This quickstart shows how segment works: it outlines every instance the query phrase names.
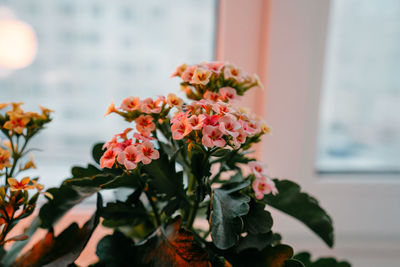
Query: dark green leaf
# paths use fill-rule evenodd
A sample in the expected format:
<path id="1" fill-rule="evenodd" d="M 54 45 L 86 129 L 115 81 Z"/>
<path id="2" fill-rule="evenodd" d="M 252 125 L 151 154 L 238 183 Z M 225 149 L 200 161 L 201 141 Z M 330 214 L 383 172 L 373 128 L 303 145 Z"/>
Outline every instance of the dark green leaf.
<path id="1" fill-rule="evenodd" d="M 95 175 L 100 174 L 103 172 L 95 166 L 89 163 L 87 167 L 81 167 L 77 166 L 72 168 L 71 171 L 72 174 L 74 178 L 91 177 Z"/>
<path id="2" fill-rule="evenodd" d="M 344 261 L 339 262 L 335 259 L 330 257 L 317 259 L 316 261 L 312 262 L 311 257 L 311 255 L 307 252 L 302 252 L 295 255 L 294 258 L 300 261 L 304 264 L 305 267 L 351 267 L 351 266 L 348 262 Z"/>
<path id="3" fill-rule="evenodd" d="M 99 216 L 97 211 L 81 228 L 75 223 L 72 224 L 68 227 L 59 235 L 56 238 L 52 229 L 48 232 L 44 238 L 36 243 L 31 249 L 22 255 L 14 262 L 12 266 L 16 267 L 61 266 L 68 266 L 74 262 L 78 258 L 91 236 L 99 222 Z M 102 205 L 102 199 L 100 194 L 98 194 L 97 203 L 97 210 L 101 209 Z"/>
<path id="4" fill-rule="evenodd" d="M 247 249 L 256 249 L 260 251 L 272 243 L 273 239 L 273 235 L 271 231 L 267 233 L 259 234 L 249 234 L 245 237 L 241 237 L 238 244 L 235 248 L 238 253 L 239 253 Z"/>
<path id="5" fill-rule="evenodd" d="M 92 178 L 84 178 L 68 179 L 58 188 L 52 188 L 48 190 L 53 196 L 53 200 L 49 201 L 43 205 L 39 212 L 39 216 L 41 220 L 41 227 L 50 229 L 66 212 L 79 203 L 88 197 L 92 195 L 101 190 L 100 186 L 112 178 L 108 175 L 99 175 Z"/>
<path id="6" fill-rule="evenodd" d="M 137 224 L 142 222 L 142 220 L 145 220 L 148 216 L 147 212 L 143 206 L 144 205 L 138 205 L 132 206 L 124 202 L 118 201 L 114 203 L 108 203 L 101 211 L 101 215 L 104 219 L 103 224 L 108 227 L 130 226 L 133 226 Z"/>
<path id="7" fill-rule="evenodd" d="M 105 143 L 98 143 L 94 145 L 92 149 L 92 156 L 94 160 L 97 164 L 100 164 L 100 160 L 104 152 L 102 148 L 104 144 Z"/>
<path id="8" fill-rule="evenodd" d="M 167 155 L 163 153 L 160 153 L 160 158 L 151 162 L 150 164 L 143 166 L 143 171 L 151 177 L 149 183 L 156 192 L 156 193 L 165 194 L 167 198 L 176 197 L 184 197 L 183 184 L 183 172 L 176 172 L 175 167 L 175 162 L 170 162 Z"/>
<path id="9" fill-rule="evenodd" d="M 218 149 L 210 155 L 213 155 L 211 156 L 217 157 L 221 157 L 225 156 L 232 151 L 228 149 L 224 149 L 220 148 L 222 149 Z"/>
<path id="10" fill-rule="evenodd" d="M 288 259 L 290 260 L 286 260 L 284 263 L 283 267 L 305 267 L 303 263 L 300 261 L 293 259 Z"/>
<path id="11" fill-rule="evenodd" d="M 138 173 L 134 173 L 130 174 L 125 174 L 117 176 L 116 176 L 112 179 L 101 185 L 99 186 L 103 189 L 107 189 L 124 188 L 122 187 L 129 188 L 138 188 L 140 185 L 140 181 L 139 181 L 141 178 Z"/>
<path id="12" fill-rule="evenodd" d="M 217 253 L 225 258 L 235 267 L 246 267 L 250 266 L 265 267 L 284 267 L 285 261 L 291 259 L 293 255 L 293 250 L 290 246 L 281 244 L 276 246 L 267 246 L 261 251 L 254 249 L 248 249 L 244 250 L 239 253 L 234 249 L 224 250 L 219 250 L 211 244 L 207 243 L 208 248 Z"/>
<path id="13" fill-rule="evenodd" d="M 140 266 L 135 259 L 136 257 L 137 249 L 134 244 L 132 240 L 121 233 L 116 231 L 111 235 L 106 236 L 98 243 L 96 253 L 99 259 L 99 263 L 94 266 L 113 267 L 136 266 Z"/>
<path id="14" fill-rule="evenodd" d="M 270 231 L 273 224 L 273 220 L 271 215 L 270 212 L 266 211 L 265 209 L 265 205 L 254 201 L 250 201 L 250 208 L 249 213 L 244 216 L 243 217 L 244 224 L 245 228 L 245 232 L 246 231 L 254 235 L 262 233 L 266 233 Z"/>
<path id="15" fill-rule="evenodd" d="M 27 245 L 33 235 L 39 227 L 40 225 L 40 221 L 38 217 L 36 217 L 25 231 L 24 234 L 28 236 L 28 239 L 14 243 L 10 249 L 5 252 L 6 253 L 4 257 L 0 257 L 2 259 L 3 259 L 2 263 L 6 266 L 10 266 L 15 260 L 24 247 Z"/>
<path id="16" fill-rule="evenodd" d="M 325 241 L 328 246 L 332 247 L 334 242 L 333 223 L 331 217 L 327 214 L 325 210 L 320 207 L 318 202 L 316 199 L 301 191 L 300 186 L 291 181 L 273 179 L 279 192 L 275 197 L 273 194 L 265 195 L 264 199 L 267 204 L 296 218 L 306 225 Z"/>
<path id="17" fill-rule="evenodd" d="M 246 181 L 242 183 L 235 186 L 236 187 L 226 186 L 225 188 L 215 189 L 212 198 L 212 207 L 210 220 L 211 236 L 216 247 L 220 249 L 226 249 L 235 245 L 239 239 L 239 236 L 243 229 L 243 221 L 241 217 L 245 215 L 249 212 L 249 204 L 250 198 L 237 192 L 248 186 L 250 182 Z"/>

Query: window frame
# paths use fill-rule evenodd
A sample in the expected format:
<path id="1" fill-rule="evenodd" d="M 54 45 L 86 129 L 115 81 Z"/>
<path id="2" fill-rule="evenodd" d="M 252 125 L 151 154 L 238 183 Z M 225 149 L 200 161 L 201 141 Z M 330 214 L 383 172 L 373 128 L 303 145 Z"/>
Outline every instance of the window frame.
<path id="1" fill-rule="evenodd" d="M 256 89 L 245 99 L 244 103 L 255 108 L 255 112 L 262 115 L 271 126 L 273 134 L 264 138 L 262 146 L 257 147 L 257 156 L 267 164 L 272 176 L 287 177 L 299 183 L 305 191 L 316 196 L 335 221 L 336 245 L 333 251 L 326 248 L 324 244 L 301 225 L 294 223 L 282 214 L 274 212 L 277 219 L 274 228 L 284 233 L 285 240 L 299 249 L 311 249 L 317 253 L 334 254 L 360 264 L 388 263 L 394 263 L 400 260 L 399 252 L 400 236 L 400 211 L 397 206 L 400 198 L 400 175 L 396 173 L 317 173 L 316 160 L 320 96 L 323 87 L 324 63 L 331 0 L 324 1 L 314 0 L 295 1 L 291 0 L 256 0 L 251 2 L 243 0 L 221 0 L 217 44 L 217 59 L 231 61 L 249 71 L 258 73 L 266 86 L 264 91 Z"/>

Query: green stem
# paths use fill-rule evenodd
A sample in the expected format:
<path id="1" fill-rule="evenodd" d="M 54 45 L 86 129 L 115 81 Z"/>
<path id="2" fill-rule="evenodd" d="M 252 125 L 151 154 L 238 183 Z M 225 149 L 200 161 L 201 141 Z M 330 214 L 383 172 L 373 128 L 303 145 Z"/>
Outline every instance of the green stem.
<path id="1" fill-rule="evenodd" d="M 199 201 L 196 199 L 192 208 L 190 211 L 189 217 L 187 222 L 187 226 L 190 230 L 192 228 L 194 221 L 196 217 L 197 212 L 199 205 Z"/>
<path id="2" fill-rule="evenodd" d="M 150 204 L 155 215 L 156 223 L 158 228 L 161 224 L 161 222 L 157 207 L 155 203 L 152 198 L 152 197 L 146 189 L 145 194 Z"/>

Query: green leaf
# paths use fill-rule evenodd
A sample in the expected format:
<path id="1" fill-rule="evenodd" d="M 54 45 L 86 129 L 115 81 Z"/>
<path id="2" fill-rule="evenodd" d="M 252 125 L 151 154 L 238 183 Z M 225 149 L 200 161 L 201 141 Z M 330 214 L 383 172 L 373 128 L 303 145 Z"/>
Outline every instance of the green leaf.
<path id="1" fill-rule="evenodd" d="M 293 258 L 298 260 L 303 263 L 305 267 L 351 267 L 350 263 L 343 261 L 340 262 L 333 258 L 332 257 L 320 258 L 313 262 L 312 263 L 311 256 L 308 252 L 303 252 L 296 254 Z"/>
<path id="2" fill-rule="evenodd" d="M 284 263 L 283 267 L 305 267 L 305 265 L 300 261 L 293 259 L 288 259 L 290 260 L 286 260 Z"/>
<path id="3" fill-rule="evenodd" d="M 94 160 L 97 164 L 100 164 L 100 160 L 104 152 L 102 148 L 104 144 L 105 143 L 98 143 L 94 145 L 92 149 L 92 156 Z"/>
<path id="4" fill-rule="evenodd" d="M 235 248 L 235 250 L 239 253 L 247 249 L 256 249 L 260 252 L 262 250 L 273 242 L 273 236 L 272 232 L 267 232 L 269 233 L 257 234 L 249 234 L 245 237 L 241 237 L 238 244 Z"/>
<path id="5" fill-rule="evenodd" d="M 40 221 L 38 217 L 36 217 L 31 223 L 28 228 L 24 231 L 24 234 L 28 236 L 28 239 L 22 241 L 16 242 L 15 242 L 9 250 L 5 251 L 5 256 L 0 258 L 2 258 L 2 263 L 6 266 L 11 266 L 12 264 L 25 246 L 26 246 L 31 239 L 31 238 L 39 227 L 40 225 Z"/>
<path id="6" fill-rule="evenodd" d="M 243 217 L 244 224 L 245 228 L 245 231 L 255 235 L 257 234 L 266 233 L 270 231 L 273 224 L 273 220 L 271 215 L 270 212 L 266 211 L 265 209 L 265 205 L 251 200 L 250 204 L 250 208 L 249 213 L 244 216 Z"/>
<path id="7" fill-rule="evenodd" d="M 221 149 L 218 149 L 214 152 L 210 155 L 212 156 L 217 157 L 223 157 L 227 155 L 227 154 L 231 152 L 231 150 L 227 149 L 219 148 Z"/>
<path id="8" fill-rule="evenodd" d="M 249 181 L 246 181 L 235 186 L 226 186 L 225 188 L 215 189 L 212 198 L 212 207 L 210 219 L 211 236 L 216 247 L 220 249 L 227 249 L 235 245 L 239 241 L 239 236 L 243 229 L 243 221 L 241 217 L 245 215 L 249 212 L 249 205 L 250 197 L 243 195 L 239 193 L 240 190 L 249 186 Z"/>
<path id="9" fill-rule="evenodd" d="M 176 172 L 175 167 L 175 162 L 170 162 L 167 155 L 163 153 L 160 153 L 160 158 L 151 162 L 151 163 L 147 165 L 143 165 L 143 171 L 150 176 L 149 183 L 156 192 L 161 194 L 165 194 L 167 198 L 176 197 L 185 197 L 183 189 L 183 172 Z"/>
<path id="10" fill-rule="evenodd" d="M 53 228 L 48 232 L 43 239 L 37 242 L 32 248 L 22 255 L 11 265 L 17 267 L 23 267 L 27 266 L 31 267 L 46 266 L 48 267 L 53 266 L 70 266 L 79 256 L 86 245 L 99 222 L 99 214 L 96 212 L 84 225 L 81 229 L 75 222 L 68 227 L 59 235 L 55 238 Z M 102 198 L 100 194 L 98 194 L 97 203 L 97 211 L 102 207 Z"/>
<path id="11" fill-rule="evenodd" d="M 111 180 L 99 186 L 103 189 L 107 189 L 124 188 L 136 188 L 140 187 L 140 181 L 139 181 L 141 178 L 137 172 L 130 174 L 124 174 L 115 177 Z"/>
<path id="12" fill-rule="evenodd" d="M 219 250 L 208 243 L 208 247 L 214 252 L 222 256 L 226 259 L 235 267 L 246 267 L 250 266 L 265 267 L 284 267 L 285 261 L 292 259 L 293 254 L 293 250 L 290 246 L 281 244 L 274 246 L 270 245 L 266 247 L 261 251 L 254 249 L 247 249 L 242 251 L 238 253 L 235 249 L 223 250 Z"/>
<path id="13" fill-rule="evenodd" d="M 273 194 L 265 195 L 264 200 L 266 204 L 286 213 L 301 221 L 325 241 L 328 246 L 332 247 L 334 242 L 333 223 L 331 217 L 327 214 L 325 210 L 320 207 L 318 202 L 316 199 L 301 191 L 300 186 L 291 181 L 273 179 L 279 192 L 275 197 Z"/>
<path id="14" fill-rule="evenodd" d="M 204 153 L 197 150 L 193 150 L 191 154 L 191 170 L 197 181 L 201 181 L 203 177 L 208 177 L 211 175 L 210 171 L 210 167 L 211 167 L 208 159 Z"/>
<path id="15" fill-rule="evenodd" d="M 114 203 L 108 203 L 101 211 L 101 216 L 104 218 L 103 225 L 109 227 L 116 227 L 128 225 L 129 226 L 133 226 L 138 224 L 145 220 L 148 216 L 146 209 L 141 205 L 135 205 L 133 206 L 121 201 L 118 201 Z"/>
<path id="16" fill-rule="evenodd" d="M 99 259 L 99 263 L 94 266 L 111 267 L 137 266 L 138 266 L 135 257 L 137 253 L 137 249 L 133 241 L 129 238 L 122 234 L 121 232 L 116 231 L 111 235 L 106 236 L 98 243 L 96 253 Z"/>
<path id="17" fill-rule="evenodd" d="M 49 201 L 43 205 L 39 212 L 39 216 L 41 220 L 41 227 L 50 229 L 65 213 L 73 207 L 87 198 L 101 190 L 100 186 L 111 179 L 113 179 L 108 175 L 98 175 L 92 178 L 82 178 L 68 179 L 58 188 L 52 188 L 47 191 L 53 195 L 53 199 Z"/>
<path id="18" fill-rule="evenodd" d="M 100 174 L 103 172 L 95 166 L 89 163 L 87 167 L 84 167 L 76 166 L 71 169 L 71 172 L 74 178 L 91 177 L 95 175 Z"/>

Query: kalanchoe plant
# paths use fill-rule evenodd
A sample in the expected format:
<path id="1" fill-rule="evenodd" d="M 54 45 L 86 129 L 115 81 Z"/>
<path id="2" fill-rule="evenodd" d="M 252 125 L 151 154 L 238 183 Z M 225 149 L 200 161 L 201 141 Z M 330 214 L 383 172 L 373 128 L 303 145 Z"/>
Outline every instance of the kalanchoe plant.
<path id="1" fill-rule="evenodd" d="M 43 193 L 47 198 L 51 198 L 50 194 L 43 191 L 44 186 L 37 182 L 38 178 L 23 177 L 23 172 L 36 167 L 31 156 L 29 160 L 26 160 L 27 148 L 28 143 L 45 125 L 51 121 L 50 115 L 51 110 L 40 106 L 42 111 L 40 114 L 35 112 L 24 112 L 21 107 L 22 103 L 1 103 L 0 108 L 0 129 L 5 140 L 0 145 L 0 175 L 1 179 L 0 194 L 0 255 L 4 254 L 4 246 L 7 242 L 14 241 L 20 241 L 26 239 L 27 235 L 10 236 L 8 235 L 20 220 L 29 216 L 34 211 L 39 194 Z M 33 196 L 28 192 L 34 191 Z"/>
<path id="2" fill-rule="evenodd" d="M 326 258 L 312 262 L 308 253 L 294 255 L 290 246 L 281 243 L 281 235 L 272 231 L 273 220 L 268 208 L 272 207 L 288 214 L 304 223 L 330 247 L 334 246 L 332 219 L 314 198 L 303 192 L 297 184 L 288 180 L 278 180 L 268 176 L 263 164 L 251 156 L 251 147 L 271 130 L 257 115 L 237 106 L 237 99 L 253 87 L 262 86 L 257 76 L 247 74 L 232 64 L 213 62 L 196 65 L 182 65 L 171 75 L 182 78 L 181 87 L 187 96 L 188 102 L 173 94 L 163 97 L 141 99 L 127 96 L 117 108 L 112 102 L 105 115 L 113 113 L 120 115 L 129 123 L 129 128 L 113 136 L 108 142 L 94 145 L 93 156 L 96 163 L 83 167 L 72 167 L 72 177 L 64 181 L 60 187 L 48 190 L 55 198 L 42 206 L 37 220 L 26 232 L 33 233 L 39 225 L 50 230 L 45 239 L 39 242 L 27 253 L 17 256 L 22 247 L 12 247 L 4 266 L 73 266 L 100 219 L 105 227 L 114 228 L 114 233 L 105 237 L 98 243 L 97 250 L 98 262 L 92 266 L 249 266 L 285 267 L 306 266 L 347 267 L 348 263 Z M 82 229 L 73 224 L 56 238 L 51 230 L 54 224 L 72 207 L 97 192 L 97 211 Z M 100 190 L 124 189 L 125 197 L 121 196 L 103 206 Z"/>

